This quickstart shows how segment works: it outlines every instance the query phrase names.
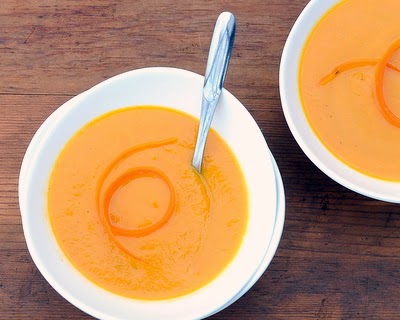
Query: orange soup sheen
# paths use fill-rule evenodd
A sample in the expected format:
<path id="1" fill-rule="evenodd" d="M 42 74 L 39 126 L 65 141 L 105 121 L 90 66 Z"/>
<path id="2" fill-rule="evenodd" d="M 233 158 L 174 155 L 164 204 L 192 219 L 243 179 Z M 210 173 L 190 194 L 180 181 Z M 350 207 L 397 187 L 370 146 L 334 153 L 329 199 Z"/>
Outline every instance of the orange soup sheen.
<path id="1" fill-rule="evenodd" d="M 209 135 L 203 165 L 201 176 L 190 166 L 197 132 L 198 121 L 188 115 L 169 109 L 149 106 L 127 108 L 112 112 L 94 120 L 79 131 L 64 148 L 56 162 L 50 178 L 48 196 L 48 209 L 55 236 L 65 255 L 80 272 L 94 283 L 114 293 L 128 297 L 142 299 L 168 299 L 189 293 L 212 281 L 232 260 L 239 248 L 246 229 L 248 212 L 247 191 L 244 178 L 232 152 L 222 139 L 212 129 Z"/>
<path id="2" fill-rule="evenodd" d="M 334 7 L 321 19 L 312 32 L 304 48 L 299 76 L 300 91 L 305 112 L 312 127 L 320 139 L 330 151 L 345 163 L 359 171 L 371 176 L 386 180 L 400 181 L 400 26 L 399 22 L 400 12 L 400 0 L 344 0 Z"/>

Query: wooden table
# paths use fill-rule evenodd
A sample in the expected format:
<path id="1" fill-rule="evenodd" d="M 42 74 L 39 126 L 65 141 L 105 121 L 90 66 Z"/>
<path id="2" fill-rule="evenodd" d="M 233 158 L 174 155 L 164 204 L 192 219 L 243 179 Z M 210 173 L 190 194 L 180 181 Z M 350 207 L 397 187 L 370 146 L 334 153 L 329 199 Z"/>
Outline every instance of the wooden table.
<path id="1" fill-rule="evenodd" d="M 22 230 L 17 191 L 19 169 L 25 151 L 34 133 L 47 116 L 65 101 L 103 80 L 125 71 L 147 66 L 174 66 L 203 74 L 211 35 L 217 15 L 225 10 L 235 13 L 238 25 L 234 51 L 225 87 L 239 98 L 258 122 L 277 161 L 284 181 L 287 207 L 284 233 L 277 253 L 265 274 L 244 297 L 212 318 L 217 319 L 394 319 L 400 317 L 400 225 L 399 206 L 369 199 L 344 188 L 320 172 L 302 152 L 288 129 L 281 109 L 278 86 L 279 61 L 285 40 L 296 18 L 308 1 L 304 0 L 195 1 L 129 0 L 25 0 L 2 0 L 0 7 L 0 279 L 0 319 L 86 319 L 90 318 L 65 300 L 44 280 L 32 261 L 27 249 Z"/>

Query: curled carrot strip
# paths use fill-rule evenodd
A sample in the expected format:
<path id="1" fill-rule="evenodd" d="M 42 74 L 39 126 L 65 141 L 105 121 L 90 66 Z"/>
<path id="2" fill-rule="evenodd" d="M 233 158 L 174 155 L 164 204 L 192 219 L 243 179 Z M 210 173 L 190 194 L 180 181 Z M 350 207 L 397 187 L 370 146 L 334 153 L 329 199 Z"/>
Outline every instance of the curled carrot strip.
<path id="1" fill-rule="evenodd" d="M 122 175 L 115 180 L 114 180 L 105 193 L 101 208 L 101 213 L 104 217 L 104 221 L 108 224 L 108 229 L 112 231 L 114 235 L 137 237 L 145 236 L 159 229 L 168 222 L 174 212 L 176 203 L 174 187 L 168 177 L 161 171 L 155 168 L 147 167 L 138 167 L 127 172 Z M 158 178 L 166 184 L 170 193 L 170 199 L 168 207 L 162 218 L 155 223 L 145 228 L 129 229 L 124 228 L 113 225 L 110 219 L 109 208 L 110 203 L 113 196 L 118 189 L 135 179 L 141 178 L 143 177 L 149 177 Z"/>
<path id="2" fill-rule="evenodd" d="M 400 72 L 400 69 L 389 62 L 394 53 L 400 48 L 400 38 L 390 46 L 382 58 L 378 60 L 374 59 L 356 60 L 347 62 L 340 65 L 334 68 L 330 73 L 323 77 L 320 81 L 320 85 L 325 85 L 334 79 L 340 74 L 351 69 L 367 66 L 376 66 L 375 81 L 375 88 L 376 96 L 380 111 L 386 120 L 393 125 L 400 128 L 400 118 L 391 111 L 386 102 L 384 95 L 384 87 L 383 82 L 386 68 L 389 68 L 398 72 Z"/>
<path id="3" fill-rule="evenodd" d="M 400 127 L 400 118 L 393 113 L 387 105 L 384 97 L 383 82 L 385 71 L 386 66 L 388 62 L 392 56 L 400 47 L 400 40 L 395 41 L 388 49 L 380 61 L 378 62 L 375 77 L 375 87 L 377 100 L 381 111 L 384 116 L 386 120 L 396 127 Z"/>
<path id="4" fill-rule="evenodd" d="M 122 236 L 120 235 L 139 237 L 151 233 L 162 227 L 171 217 L 175 209 L 175 192 L 171 183 L 167 176 L 160 171 L 154 168 L 138 168 L 132 169 L 115 180 L 104 193 L 103 188 L 105 182 L 107 178 L 114 169 L 125 160 L 136 153 L 150 149 L 160 147 L 166 145 L 175 143 L 178 140 L 175 138 L 146 143 L 135 146 L 123 152 L 110 163 L 99 179 L 96 192 L 96 205 L 100 220 L 113 243 L 122 251 L 134 258 L 140 260 L 121 243 L 116 236 Z M 170 193 L 170 201 L 166 212 L 161 220 L 147 228 L 134 230 L 129 230 L 117 227 L 112 224 L 109 217 L 108 210 L 112 195 L 119 188 L 133 179 L 140 177 L 149 176 L 160 178 L 168 186 Z"/>

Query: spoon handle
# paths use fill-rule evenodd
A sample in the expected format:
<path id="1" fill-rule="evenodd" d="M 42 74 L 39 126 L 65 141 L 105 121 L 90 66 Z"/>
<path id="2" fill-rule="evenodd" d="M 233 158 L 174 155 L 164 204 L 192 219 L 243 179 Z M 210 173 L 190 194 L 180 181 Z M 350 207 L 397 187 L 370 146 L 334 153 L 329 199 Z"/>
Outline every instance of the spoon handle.
<path id="1" fill-rule="evenodd" d="M 209 52 L 203 88 L 202 102 L 199 129 L 192 164 L 199 173 L 201 172 L 202 162 L 206 140 L 219 99 L 222 90 L 228 67 L 229 62 L 231 55 L 235 36 L 236 24 L 234 15 L 228 12 L 224 12 L 219 15 L 216 23 L 213 34 Z"/>

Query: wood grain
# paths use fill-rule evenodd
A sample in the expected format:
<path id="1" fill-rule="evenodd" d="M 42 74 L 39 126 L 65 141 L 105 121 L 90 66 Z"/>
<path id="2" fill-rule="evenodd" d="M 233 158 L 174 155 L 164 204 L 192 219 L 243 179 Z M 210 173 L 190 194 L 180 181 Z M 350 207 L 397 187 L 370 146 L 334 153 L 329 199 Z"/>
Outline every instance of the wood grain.
<path id="1" fill-rule="evenodd" d="M 24 153 L 34 133 L 47 116 L 65 101 L 105 79 L 125 71 L 147 66 L 171 66 L 204 73 L 210 38 L 216 17 L 221 11 L 228 10 L 236 15 L 238 26 L 234 52 L 225 86 L 246 106 L 261 128 L 279 166 L 285 186 L 287 208 L 284 233 L 278 251 L 267 271 L 247 294 L 231 306 L 210 318 L 215 319 L 395 319 L 400 317 L 398 298 L 400 291 L 400 206 L 369 199 L 343 188 L 319 171 L 301 151 L 288 129 L 281 109 L 278 85 L 279 62 L 285 40 L 295 20 L 308 1 L 304 0 L 197 1 L 181 0 L 94 0 L 90 1 L 46 0 L 2 0 L 0 7 L 0 319 L 87 319 L 91 318 L 62 298 L 46 281 L 38 271 L 29 255 L 23 235 L 17 195 L 19 169 Z"/>

